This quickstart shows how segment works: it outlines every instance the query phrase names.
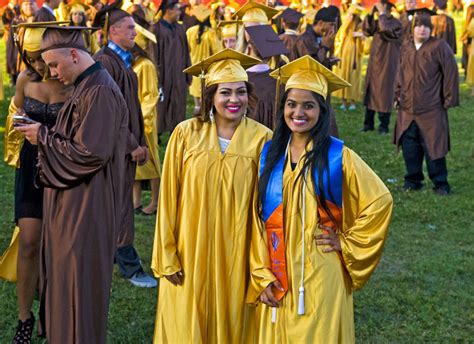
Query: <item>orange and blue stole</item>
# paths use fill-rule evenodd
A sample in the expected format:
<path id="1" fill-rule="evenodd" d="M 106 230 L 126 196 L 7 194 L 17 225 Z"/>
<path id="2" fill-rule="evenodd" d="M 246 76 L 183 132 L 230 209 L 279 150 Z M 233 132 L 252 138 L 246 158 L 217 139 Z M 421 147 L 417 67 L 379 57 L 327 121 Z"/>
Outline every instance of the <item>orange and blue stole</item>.
<path id="1" fill-rule="evenodd" d="M 281 300 L 288 289 L 288 281 L 286 265 L 284 225 L 283 216 L 283 176 L 286 159 L 283 155 L 275 165 L 270 175 L 266 190 L 264 203 L 262 205 L 262 215 L 264 220 L 272 271 L 282 286 L 284 291 L 274 289 L 273 291 L 277 299 Z M 330 137 L 331 142 L 328 152 L 328 170 L 325 169 L 322 175 L 323 181 L 323 191 L 326 199 L 326 203 L 330 209 L 337 223 L 333 222 L 324 209 L 318 204 L 319 223 L 326 226 L 336 229 L 341 228 L 342 222 L 342 154 L 344 142 L 334 137 Z M 263 171 L 271 141 L 268 141 L 265 145 L 262 151 L 260 162 L 260 173 Z M 319 177 L 316 170 L 313 177 L 317 186 L 319 183 Z M 319 197 L 319 187 L 316 191 Z"/>

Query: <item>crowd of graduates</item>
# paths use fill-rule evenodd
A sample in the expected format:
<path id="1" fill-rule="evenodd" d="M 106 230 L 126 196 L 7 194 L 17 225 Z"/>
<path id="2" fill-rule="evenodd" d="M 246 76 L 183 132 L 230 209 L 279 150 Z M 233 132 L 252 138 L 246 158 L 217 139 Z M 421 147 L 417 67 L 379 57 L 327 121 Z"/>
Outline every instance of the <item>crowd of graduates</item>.
<path id="1" fill-rule="evenodd" d="M 105 343 L 113 266 L 134 286 L 152 288 L 160 281 L 153 341 L 157 343 L 318 342 L 355 342 L 352 293 L 367 282 L 380 260 L 392 213 L 392 198 L 386 186 L 355 152 L 345 146 L 337 126 L 337 111 L 357 112 L 361 102 L 365 113 L 360 135 L 370 135 L 378 113 L 380 139 L 388 135 L 392 112 L 396 112 L 393 141 L 402 151 L 406 169 L 404 189 L 411 193 L 424 187 L 423 163 L 425 159 L 434 194 L 446 197 L 451 191 L 445 157 L 450 149 L 448 109 L 459 104 L 459 71 L 454 57 L 461 42 L 463 66 L 467 83 L 474 89 L 474 4 L 407 0 L 401 5 L 386 0 L 370 5 L 355 1 L 340 4 L 295 1 L 290 3 L 215 1 L 210 2 L 166 0 L 158 5 L 148 0 L 106 3 L 98 0 L 46 0 L 39 9 L 34 0 L 11 0 L 2 13 L 6 46 L 6 69 L 16 92 L 9 105 L 5 134 L 4 161 L 15 169 L 15 228 L 12 243 L 0 260 L 0 277 L 17 283 L 19 320 L 13 343 L 30 343 L 36 319 L 31 307 L 37 292 L 40 299 L 38 333 L 52 343 Z M 150 276 L 145 272 L 134 244 L 135 230 L 134 217 L 157 215 Z M 454 22 L 447 9 L 465 11 L 461 41 L 457 43 Z M 165 132 L 171 133 L 162 167 L 159 156 L 159 144 Z M 147 180 L 151 190 L 150 204 L 142 205 L 142 187 Z M 194 110 L 186 115 L 187 97 L 193 97 Z M 361 77 L 365 56 L 369 56 L 365 80 Z M 341 98 L 340 108 L 331 107 L 332 97 Z"/>

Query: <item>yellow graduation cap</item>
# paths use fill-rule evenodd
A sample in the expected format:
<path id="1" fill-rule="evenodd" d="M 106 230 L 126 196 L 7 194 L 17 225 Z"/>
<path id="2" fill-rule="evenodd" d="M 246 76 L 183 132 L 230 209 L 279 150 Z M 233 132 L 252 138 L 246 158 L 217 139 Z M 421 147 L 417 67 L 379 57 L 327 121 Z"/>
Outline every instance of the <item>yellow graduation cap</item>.
<path id="1" fill-rule="evenodd" d="M 191 13 L 192 15 L 196 17 L 196 19 L 202 23 L 206 21 L 210 16 L 212 12 L 208 7 L 202 4 L 200 4 L 192 8 Z"/>
<path id="2" fill-rule="evenodd" d="M 78 0 L 74 0 L 74 1 L 67 5 L 67 9 L 68 13 L 77 12 L 84 12 L 84 13 L 91 7 L 87 5 Z"/>
<path id="3" fill-rule="evenodd" d="M 69 22 L 65 21 L 60 22 L 58 21 L 52 21 L 48 22 L 23 23 L 13 26 L 17 30 L 16 39 L 20 51 L 36 52 L 41 50 L 41 44 L 43 35 L 48 25 L 53 25 L 66 24 Z"/>
<path id="4" fill-rule="evenodd" d="M 217 28 L 220 28 L 222 38 L 230 38 L 235 37 L 236 39 L 238 35 L 239 25 L 242 22 L 238 20 L 231 20 L 227 21 L 223 20 L 218 23 Z"/>
<path id="5" fill-rule="evenodd" d="M 307 55 L 293 61 L 274 71 L 269 75 L 281 82 L 285 84 L 285 91 L 294 88 L 312 91 L 322 96 L 326 99 L 327 95 L 336 90 L 346 87 L 350 87 L 352 85 L 341 78 L 311 57 Z"/>
<path id="6" fill-rule="evenodd" d="M 156 44 L 157 42 L 156 35 L 139 24 L 137 23 L 135 23 L 135 28 L 138 34 L 142 35 L 143 36 L 147 39 L 151 41 Z"/>
<path id="7" fill-rule="evenodd" d="M 197 77 L 205 78 L 205 86 L 208 87 L 216 84 L 228 82 L 233 82 L 248 81 L 248 77 L 246 69 L 262 62 L 260 60 L 234 50 L 232 49 L 225 49 L 203 60 L 182 71 Z"/>
<path id="8" fill-rule="evenodd" d="M 184 70 L 183 72 L 190 74 L 201 79 L 201 99 L 204 99 L 204 94 L 205 88 L 214 85 L 221 83 L 248 81 L 248 77 L 246 69 L 262 62 L 260 60 L 234 50 L 232 49 L 225 49 L 203 60 Z M 201 106 L 201 114 L 204 118 L 204 106 Z"/>
<path id="9" fill-rule="evenodd" d="M 253 22 L 254 23 L 267 24 L 279 11 L 271 7 L 249 0 L 233 15 L 245 23 Z"/>

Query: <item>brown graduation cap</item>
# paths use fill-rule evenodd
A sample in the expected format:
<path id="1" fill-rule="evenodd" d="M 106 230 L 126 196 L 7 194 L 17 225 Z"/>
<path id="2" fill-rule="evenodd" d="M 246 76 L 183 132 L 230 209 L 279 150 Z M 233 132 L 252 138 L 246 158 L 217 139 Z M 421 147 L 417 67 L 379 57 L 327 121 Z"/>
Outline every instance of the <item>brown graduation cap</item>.
<path id="1" fill-rule="evenodd" d="M 96 30 L 98 29 L 93 27 L 71 26 L 45 25 L 43 27 L 46 29 L 43 34 L 41 44 L 40 46 L 41 52 L 46 52 L 45 51 L 64 48 L 74 48 L 86 51 L 88 51 L 85 44 L 82 33 L 85 30 Z"/>
<path id="2" fill-rule="evenodd" d="M 109 27 L 125 17 L 131 17 L 131 14 L 121 9 L 122 2 L 123 1 L 119 0 L 111 4 L 103 6 L 101 10 L 97 12 L 94 18 L 93 25 L 95 27 L 101 27 L 107 32 Z"/>
<path id="3" fill-rule="evenodd" d="M 286 22 L 289 23 L 298 23 L 300 20 L 304 15 L 301 13 L 289 7 L 285 9 L 279 16 L 281 18 Z"/>
<path id="4" fill-rule="evenodd" d="M 246 27 L 246 31 L 250 37 L 250 41 L 257 50 L 261 58 L 265 59 L 274 56 L 284 55 L 289 53 L 282 40 L 278 36 L 275 32 L 270 25 L 259 25 L 257 26 Z"/>

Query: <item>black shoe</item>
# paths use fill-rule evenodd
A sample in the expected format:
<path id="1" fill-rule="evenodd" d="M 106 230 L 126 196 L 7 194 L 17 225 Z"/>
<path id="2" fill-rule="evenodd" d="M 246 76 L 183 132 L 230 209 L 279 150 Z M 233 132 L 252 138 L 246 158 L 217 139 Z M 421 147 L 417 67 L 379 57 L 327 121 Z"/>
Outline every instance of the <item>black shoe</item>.
<path id="1" fill-rule="evenodd" d="M 367 126 L 363 125 L 365 126 L 358 131 L 362 132 L 373 131 L 374 129 L 374 127 Z"/>
<path id="2" fill-rule="evenodd" d="M 388 128 L 384 128 L 380 127 L 378 130 L 378 133 L 381 135 L 385 135 L 389 133 L 389 132 Z"/>
<path id="3" fill-rule="evenodd" d="M 134 211 L 135 215 L 140 215 L 142 212 L 143 206 L 141 205 L 139 206 L 135 208 L 134 207 Z"/>
<path id="4" fill-rule="evenodd" d="M 449 195 L 450 191 L 449 187 L 434 187 L 433 190 L 434 193 L 439 196 L 445 196 Z"/>
<path id="5" fill-rule="evenodd" d="M 34 327 L 35 319 L 34 315 L 31 313 L 31 317 L 23 322 L 19 319 L 18 323 L 15 336 L 12 341 L 12 344 L 22 344 L 27 343 L 27 344 L 31 343 L 31 338 Z"/>
<path id="6" fill-rule="evenodd" d="M 410 184 L 406 184 L 403 186 L 403 190 L 406 191 L 418 191 L 422 189 L 423 185 L 423 184 L 418 185 Z"/>

